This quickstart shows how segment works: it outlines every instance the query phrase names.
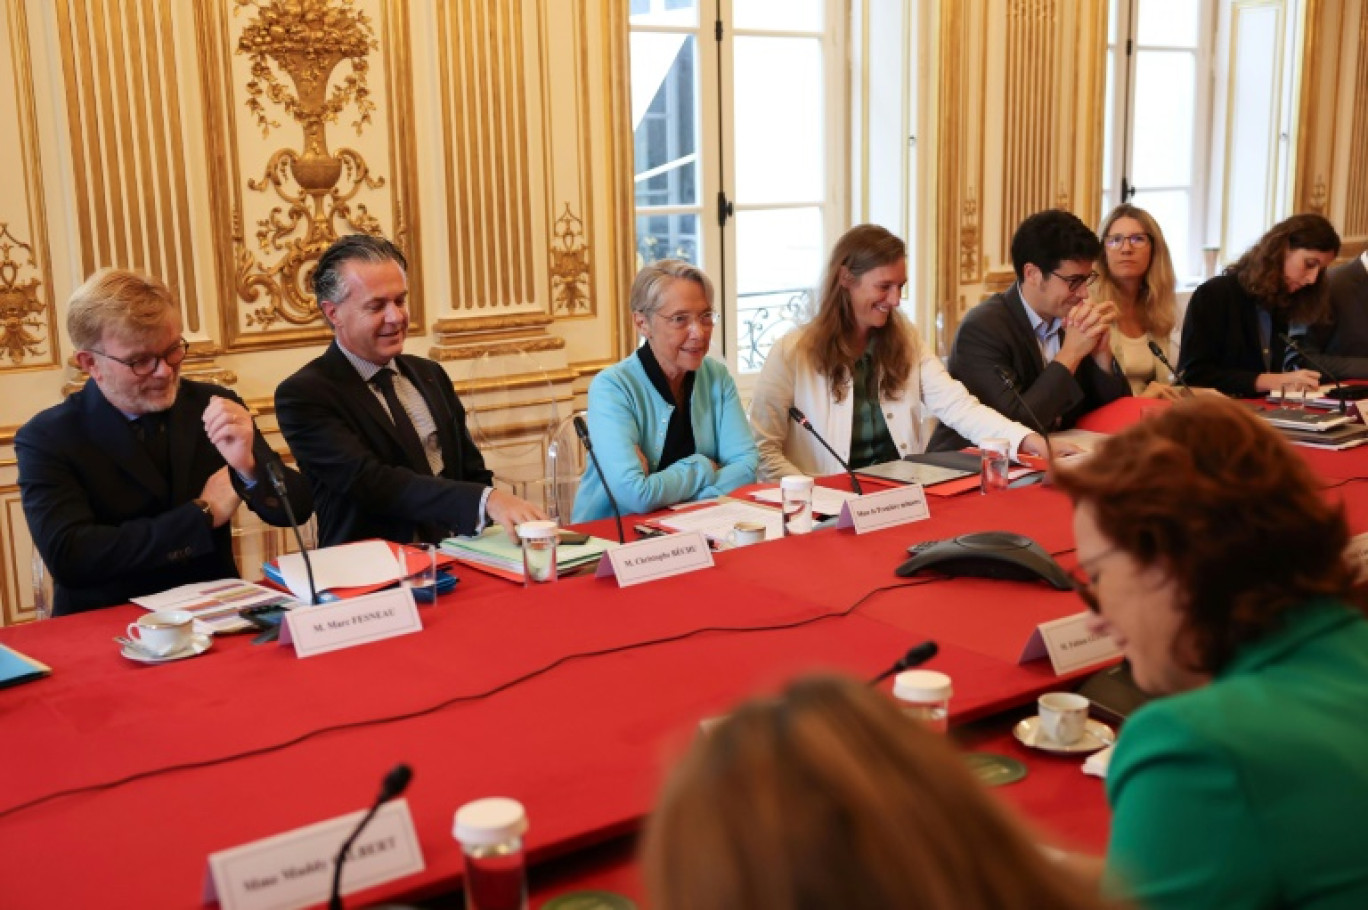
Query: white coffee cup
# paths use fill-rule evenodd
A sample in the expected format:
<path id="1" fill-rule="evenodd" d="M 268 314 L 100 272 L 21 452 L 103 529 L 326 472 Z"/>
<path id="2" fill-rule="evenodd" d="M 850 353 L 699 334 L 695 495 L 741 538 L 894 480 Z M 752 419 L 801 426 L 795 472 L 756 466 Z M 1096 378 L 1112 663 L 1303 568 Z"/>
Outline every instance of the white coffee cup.
<path id="1" fill-rule="evenodd" d="M 138 642 L 150 653 L 161 658 L 183 650 L 191 644 L 193 625 L 193 614 L 183 610 L 164 610 L 146 614 L 127 626 L 127 636 Z"/>
<path id="2" fill-rule="evenodd" d="M 813 527 L 812 501 L 814 493 L 814 479 L 803 475 L 789 475 L 781 478 L 780 485 L 784 537 L 812 532 Z"/>
<path id="3" fill-rule="evenodd" d="M 736 523 L 727 536 L 728 543 L 735 547 L 741 547 L 765 541 L 766 537 L 766 528 L 763 523 L 754 521 L 742 521 Z"/>
<path id="4" fill-rule="evenodd" d="M 1067 746 L 1078 742 L 1085 734 L 1090 704 L 1085 696 L 1067 692 L 1051 692 L 1038 697 L 1038 707 L 1040 730 L 1044 737 L 1055 744 Z"/>

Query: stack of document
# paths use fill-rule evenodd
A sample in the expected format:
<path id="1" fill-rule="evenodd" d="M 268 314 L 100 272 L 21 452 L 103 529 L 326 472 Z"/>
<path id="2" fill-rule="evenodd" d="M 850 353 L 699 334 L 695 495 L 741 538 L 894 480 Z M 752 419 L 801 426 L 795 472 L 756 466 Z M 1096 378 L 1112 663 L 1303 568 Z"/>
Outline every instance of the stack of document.
<path id="1" fill-rule="evenodd" d="M 724 499 L 716 504 L 683 510 L 651 522 L 654 526 L 670 532 L 701 532 L 710 540 L 718 544 L 728 544 L 728 537 L 738 522 L 753 522 L 763 525 L 766 531 L 765 540 L 779 539 L 783 536 L 781 511 L 776 509 L 736 500 Z M 838 504 L 836 512 L 841 511 Z"/>
<path id="2" fill-rule="evenodd" d="M 1354 417 L 1350 414 L 1342 414 L 1337 411 L 1300 410 L 1281 407 L 1261 412 L 1265 420 L 1276 428 L 1307 432 L 1322 432 L 1354 422 Z"/>
<path id="3" fill-rule="evenodd" d="M 300 603 L 274 589 L 239 579 L 221 579 L 188 584 L 156 594 L 133 598 L 132 602 L 148 610 L 184 610 L 194 615 L 194 633 L 199 634 L 231 633 L 253 629 L 253 625 L 238 614 L 241 609 L 278 606 L 289 610 Z"/>
<path id="4" fill-rule="evenodd" d="M 509 539 L 506 531 L 500 526 L 489 527 L 481 536 L 471 538 L 455 537 L 445 539 L 440 546 L 443 552 L 466 564 L 498 576 L 521 582 L 525 576 L 520 546 Z M 557 549 L 558 574 L 564 575 L 589 563 L 596 563 L 604 552 L 618 545 L 602 538 L 590 537 L 585 544 L 575 545 L 561 543 Z"/>

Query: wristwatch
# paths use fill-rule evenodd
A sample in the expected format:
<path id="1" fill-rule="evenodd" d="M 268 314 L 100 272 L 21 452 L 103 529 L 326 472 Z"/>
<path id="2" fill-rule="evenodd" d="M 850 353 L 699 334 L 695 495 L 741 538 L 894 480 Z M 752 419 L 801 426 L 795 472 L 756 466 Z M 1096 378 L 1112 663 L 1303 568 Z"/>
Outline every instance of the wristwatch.
<path id="1" fill-rule="evenodd" d="M 214 515 L 213 510 L 209 503 L 203 499 L 194 499 L 193 503 L 205 516 L 211 528 L 214 526 Z"/>

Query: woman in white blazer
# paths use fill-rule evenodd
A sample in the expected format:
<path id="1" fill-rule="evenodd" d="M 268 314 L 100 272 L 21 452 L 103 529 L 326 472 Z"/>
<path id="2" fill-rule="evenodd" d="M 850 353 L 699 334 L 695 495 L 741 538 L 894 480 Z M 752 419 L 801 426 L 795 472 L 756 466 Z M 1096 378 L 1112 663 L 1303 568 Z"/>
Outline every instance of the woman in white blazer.
<path id="1" fill-rule="evenodd" d="M 934 415 L 972 441 L 996 436 L 1010 440 L 1011 453 L 1047 454 L 1043 437 L 984 405 L 951 376 L 898 308 L 907 273 L 905 243 L 882 227 L 866 224 L 847 230 L 834 247 L 821 286 L 821 299 L 814 319 L 780 339 L 770 351 L 752 398 L 750 420 L 760 455 L 759 479 L 772 479 L 788 474 L 824 475 L 843 471 L 812 435 L 789 419 L 789 408 L 796 405 L 833 448 L 855 468 L 924 452 L 929 437 L 923 432 L 923 418 Z"/>

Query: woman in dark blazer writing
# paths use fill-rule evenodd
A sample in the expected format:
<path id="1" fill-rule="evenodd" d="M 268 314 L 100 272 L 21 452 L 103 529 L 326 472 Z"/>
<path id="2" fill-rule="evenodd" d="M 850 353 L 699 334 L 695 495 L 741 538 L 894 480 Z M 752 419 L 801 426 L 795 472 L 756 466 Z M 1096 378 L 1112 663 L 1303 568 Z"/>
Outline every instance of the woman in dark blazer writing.
<path id="1" fill-rule="evenodd" d="M 1282 339 L 1292 324 L 1313 325 L 1326 320 L 1329 306 L 1325 271 L 1340 250 L 1340 239 L 1330 222 L 1318 215 L 1301 213 L 1275 225 L 1233 265 L 1198 287 L 1191 298 L 1183 327 L 1179 370 L 1190 385 L 1210 387 L 1236 397 L 1253 397 L 1288 386 L 1311 390 L 1319 385 L 1320 373 L 1306 369 L 1289 369 L 1288 351 Z"/>

